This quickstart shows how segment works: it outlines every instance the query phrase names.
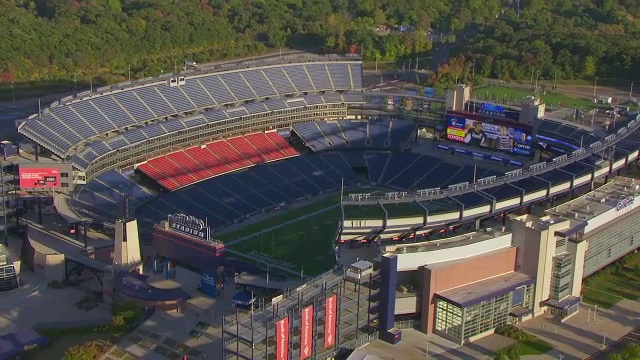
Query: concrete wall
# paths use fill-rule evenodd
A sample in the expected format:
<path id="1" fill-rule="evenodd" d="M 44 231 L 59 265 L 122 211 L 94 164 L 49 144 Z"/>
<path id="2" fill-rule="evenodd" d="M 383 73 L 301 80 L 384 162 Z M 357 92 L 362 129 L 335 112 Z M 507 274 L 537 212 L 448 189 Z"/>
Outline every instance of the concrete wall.
<path id="1" fill-rule="evenodd" d="M 451 247 L 440 250 L 433 249 L 429 251 L 410 253 L 402 253 L 396 254 L 398 257 L 398 271 L 416 270 L 421 266 L 461 259 L 493 251 L 511 246 L 511 234 L 506 234 L 486 240 L 479 241 L 462 246 Z"/>
<path id="2" fill-rule="evenodd" d="M 451 289 L 489 278 L 511 272 L 515 270 L 517 250 L 514 246 L 469 258 L 463 260 L 453 262 L 439 266 L 430 267 L 426 266 L 420 269 L 422 281 L 422 300 L 420 304 L 422 331 L 428 334 L 432 332 L 435 313 L 435 303 L 433 298 L 436 293 Z"/>
<path id="3" fill-rule="evenodd" d="M 39 274 L 43 274 L 48 282 L 57 281 L 63 281 L 65 278 L 65 256 L 62 254 L 44 254 L 37 251 L 34 256 L 34 272 Z"/>

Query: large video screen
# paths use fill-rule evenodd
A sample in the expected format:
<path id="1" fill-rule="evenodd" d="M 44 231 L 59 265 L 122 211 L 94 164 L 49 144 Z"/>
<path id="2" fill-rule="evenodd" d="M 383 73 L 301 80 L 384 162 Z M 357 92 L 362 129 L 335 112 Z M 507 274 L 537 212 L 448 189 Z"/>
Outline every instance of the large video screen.
<path id="1" fill-rule="evenodd" d="M 447 118 L 447 125 L 446 134 L 448 140 L 464 143 L 485 148 L 503 151 L 526 156 L 530 156 L 532 153 L 531 147 L 532 141 L 531 135 L 526 133 L 524 130 L 508 126 L 488 123 L 459 116 L 448 115 Z"/>
<path id="2" fill-rule="evenodd" d="M 60 170 L 57 168 L 37 168 L 19 167 L 19 183 L 21 189 L 45 189 L 60 188 Z"/>

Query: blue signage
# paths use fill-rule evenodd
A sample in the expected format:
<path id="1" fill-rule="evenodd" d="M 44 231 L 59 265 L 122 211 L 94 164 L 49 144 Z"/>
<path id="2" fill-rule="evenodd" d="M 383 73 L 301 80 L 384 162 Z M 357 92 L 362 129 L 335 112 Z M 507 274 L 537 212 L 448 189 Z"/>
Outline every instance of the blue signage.
<path id="1" fill-rule="evenodd" d="M 481 103 L 480 106 L 481 109 L 486 111 L 498 113 L 504 113 L 505 111 L 504 107 L 490 103 Z"/>
<path id="2" fill-rule="evenodd" d="M 433 98 L 435 95 L 435 89 L 431 87 L 424 87 L 424 96 L 427 97 Z"/>
<path id="3" fill-rule="evenodd" d="M 218 295 L 219 284 L 218 281 L 218 275 L 212 272 L 210 273 L 203 273 L 201 276 L 200 282 L 198 286 L 198 290 L 202 293 L 208 296 L 213 297 L 217 297 Z"/>

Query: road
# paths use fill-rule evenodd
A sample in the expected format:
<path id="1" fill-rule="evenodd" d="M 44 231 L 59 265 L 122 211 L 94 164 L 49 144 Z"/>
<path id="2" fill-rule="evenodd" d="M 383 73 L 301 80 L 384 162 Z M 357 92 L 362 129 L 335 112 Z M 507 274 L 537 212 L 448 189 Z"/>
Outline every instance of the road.
<path id="1" fill-rule="evenodd" d="M 620 339 L 603 350 L 586 359 L 589 360 L 605 360 L 609 359 L 611 355 L 622 352 L 627 345 L 631 343 L 640 343 L 640 326 L 639 326 L 632 330 Z"/>

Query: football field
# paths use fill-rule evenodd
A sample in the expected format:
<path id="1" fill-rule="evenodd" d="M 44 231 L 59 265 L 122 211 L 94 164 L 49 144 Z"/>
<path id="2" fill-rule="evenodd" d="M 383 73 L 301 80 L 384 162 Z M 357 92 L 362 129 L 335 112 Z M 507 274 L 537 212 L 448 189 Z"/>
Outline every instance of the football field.
<path id="1" fill-rule="evenodd" d="M 254 257 L 270 257 L 282 264 L 289 264 L 291 268 L 309 275 L 319 274 L 330 269 L 335 263 L 333 244 L 340 216 L 339 195 L 333 195 L 301 207 L 295 208 L 231 232 L 219 236 L 227 248 Z"/>
<path id="2" fill-rule="evenodd" d="M 335 264 L 334 242 L 341 214 L 339 194 L 334 194 L 327 197 L 313 201 L 305 205 L 284 211 L 280 214 L 273 215 L 268 218 L 216 237 L 224 242 L 227 248 L 253 257 L 266 258 L 286 266 L 298 272 L 302 271 L 306 275 L 316 275 L 331 269 Z"/>

